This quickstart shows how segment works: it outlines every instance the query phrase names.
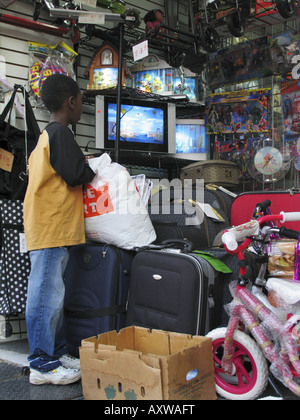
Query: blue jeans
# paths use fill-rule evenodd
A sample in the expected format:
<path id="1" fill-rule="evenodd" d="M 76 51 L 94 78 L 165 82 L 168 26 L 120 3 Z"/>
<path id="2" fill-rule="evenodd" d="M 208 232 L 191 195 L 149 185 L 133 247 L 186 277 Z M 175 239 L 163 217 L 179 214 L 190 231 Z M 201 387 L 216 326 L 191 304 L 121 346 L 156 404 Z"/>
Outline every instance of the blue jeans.
<path id="1" fill-rule="evenodd" d="M 63 329 L 63 312 L 65 289 L 63 277 L 69 257 L 69 252 L 67 248 L 54 248 L 50 249 L 44 249 L 30 252 L 31 268 L 31 272 L 28 281 L 28 286 L 26 310 L 26 316 L 27 332 L 30 350 L 30 355 L 28 359 L 30 363 L 30 367 L 43 372 L 50 371 L 60 366 L 59 358 L 66 353 L 66 346 Z"/>

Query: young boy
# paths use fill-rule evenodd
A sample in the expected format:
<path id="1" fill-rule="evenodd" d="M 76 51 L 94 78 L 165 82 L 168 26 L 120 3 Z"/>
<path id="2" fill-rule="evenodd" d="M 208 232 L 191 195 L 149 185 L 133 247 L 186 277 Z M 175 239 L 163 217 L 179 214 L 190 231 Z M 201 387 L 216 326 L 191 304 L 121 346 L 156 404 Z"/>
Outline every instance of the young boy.
<path id="1" fill-rule="evenodd" d="M 26 311 L 27 330 L 30 349 L 30 383 L 38 385 L 47 383 L 65 385 L 78 381 L 80 377 L 80 360 L 67 356 L 63 328 L 64 281 L 63 276 L 69 257 L 68 247 L 85 243 L 85 236 L 83 202 L 83 185 L 92 181 L 95 175 L 86 162 L 85 157 L 76 142 L 73 133 L 68 125 L 77 124 L 80 119 L 82 107 L 82 96 L 76 81 L 64 75 L 53 75 L 46 79 L 42 87 L 41 95 L 44 104 L 50 113 L 50 122 L 40 136 L 38 143 L 29 160 L 29 182 L 24 203 L 24 222 L 27 247 L 30 253 L 31 271 L 29 278 Z"/>

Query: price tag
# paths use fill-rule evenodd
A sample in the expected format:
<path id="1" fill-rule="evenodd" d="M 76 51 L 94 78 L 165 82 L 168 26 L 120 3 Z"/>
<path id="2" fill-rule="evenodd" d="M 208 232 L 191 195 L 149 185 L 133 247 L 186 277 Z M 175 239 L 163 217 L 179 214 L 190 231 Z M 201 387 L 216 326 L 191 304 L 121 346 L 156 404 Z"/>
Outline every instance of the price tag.
<path id="1" fill-rule="evenodd" d="M 144 58 L 148 56 L 149 55 L 148 50 L 148 40 L 146 40 L 134 46 L 133 47 L 133 51 L 134 61 L 136 61 Z"/>
<path id="2" fill-rule="evenodd" d="M 28 252 L 26 244 L 25 235 L 24 233 L 20 233 L 19 236 L 19 249 L 21 254 L 27 253 Z"/>
<path id="3" fill-rule="evenodd" d="M 80 15 L 78 21 L 81 24 L 96 24 L 101 25 L 105 24 L 105 14 L 96 12 L 92 12 L 88 13 L 85 13 Z"/>
<path id="4" fill-rule="evenodd" d="M 11 172 L 14 159 L 14 155 L 11 153 L 3 149 L 0 149 L 0 168 L 4 170 L 4 171 Z"/>

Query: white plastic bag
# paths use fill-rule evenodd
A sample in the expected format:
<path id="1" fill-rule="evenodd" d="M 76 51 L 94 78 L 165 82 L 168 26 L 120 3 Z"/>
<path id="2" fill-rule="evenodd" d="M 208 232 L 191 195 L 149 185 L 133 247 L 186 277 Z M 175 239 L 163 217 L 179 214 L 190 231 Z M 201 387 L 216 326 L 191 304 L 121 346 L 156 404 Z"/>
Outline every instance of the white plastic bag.
<path id="1" fill-rule="evenodd" d="M 136 247 L 146 246 L 155 241 L 156 235 L 153 226 L 146 208 L 136 188 L 135 182 L 130 176 L 127 170 L 121 165 L 112 162 L 108 154 L 104 154 L 97 158 L 89 160 L 89 165 L 97 175 L 91 184 L 86 185 L 84 197 L 85 225 L 87 239 L 97 242 L 110 244 L 125 249 L 130 250 Z"/>

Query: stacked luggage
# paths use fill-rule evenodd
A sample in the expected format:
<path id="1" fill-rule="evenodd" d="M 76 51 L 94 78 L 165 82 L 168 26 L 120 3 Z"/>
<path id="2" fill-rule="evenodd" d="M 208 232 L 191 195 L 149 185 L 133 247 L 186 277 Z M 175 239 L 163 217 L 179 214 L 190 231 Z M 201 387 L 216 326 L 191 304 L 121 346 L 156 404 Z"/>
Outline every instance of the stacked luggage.
<path id="1" fill-rule="evenodd" d="M 214 218 L 208 217 L 206 208 L 198 204 L 195 188 L 189 191 L 171 192 L 166 204 L 161 195 L 151 202 L 149 213 L 157 234 L 157 242 L 143 249 L 125 251 L 112 246 L 101 244 L 90 244 L 80 245 L 72 249 L 65 277 L 66 294 L 65 299 L 65 326 L 69 353 L 78 357 L 78 350 L 82 339 L 112 330 L 117 330 L 132 325 L 198 335 L 203 335 L 224 322 L 224 297 L 229 304 L 231 297 L 223 295 L 234 274 L 227 264 L 212 254 L 212 247 L 216 236 L 230 225 L 230 209 L 233 198 L 222 192 L 205 188 L 204 195 L 205 199 L 216 212 Z M 227 254 L 223 252 L 224 261 Z M 167 206 L 170 212 L 164 211 Z"/>
<path id="2" fill-rule="evenodd" d="M 72 247 L 69 261 L 65 275 L 65 327 L 66 337 L 69 353 L 76 357 L 80 357 L 78 351 L 82 339 L 113 330 L 118 330 L 125 325 L 127 302 L 128 297 L 130 273 L 133 257 L 133 253 L 118 248 L 113 246 L 97 244 L 84 244 Z"/>

